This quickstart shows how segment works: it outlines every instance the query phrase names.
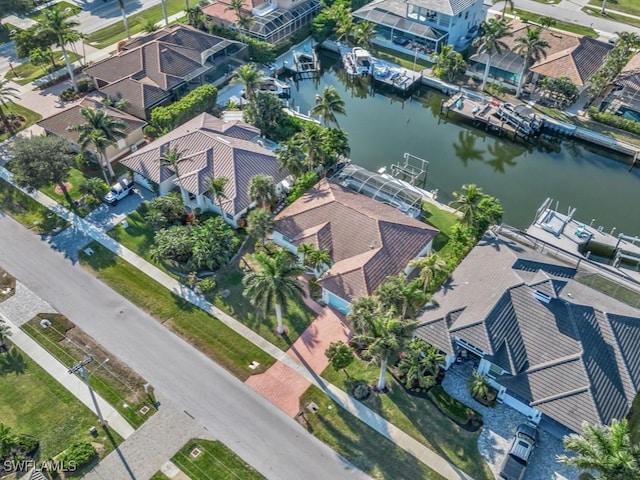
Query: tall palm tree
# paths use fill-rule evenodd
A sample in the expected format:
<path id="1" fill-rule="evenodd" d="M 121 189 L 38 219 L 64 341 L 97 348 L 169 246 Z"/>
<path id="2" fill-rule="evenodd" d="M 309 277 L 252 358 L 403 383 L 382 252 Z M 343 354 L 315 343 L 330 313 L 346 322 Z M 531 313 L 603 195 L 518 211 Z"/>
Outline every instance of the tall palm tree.
<path id="1" fill-rule="evenodd" d="M 597 472 L 600 480 L 636 480 L 640 478 L 640 445 L 632 443 L 627 419 L 619 420 L 614 419 L 610 426 L 591 425 L 584 422 L 582 435 L 574 434 L 564 437 L 564 443 L 565 449 L 573 453 L 573 456 L 560 456 L 559 461 L 566 464 L 571 465 L 587 472 Z"/>
<path id="2" fill-rule="evenodd" d="M 353 28 L 353 18 L 351 14 L 351 10 L 352 9 L 348 8 L 340 11 L 336 18 L 336 37 L 338 41 L 348 38 L 352 32 Z"/>
<path id="3" fill-rule="evenodd" d="M 180 163 L 187 159 L 183 156 L 185 155 L 186 151 L 182 151 L 175 147 L 168 147 L 165 151 L 161 153 L 160 160 L 160 165 L 168 167 L 174 171 L 177 180 L 180 180 L 180 176 L 179 167 Z M 179 182 L 180 193 L 184 203 L 186 202 L 187 194 L 181 182 Z"/>
<path id="4" fill-rule="evenodd" d="M 275 309 L 278 324 L 277 333 L 283 334 L 284 330 L 282 317 L 283 309 L 288 300 L 297 300 L 305 295 L 304 290 L 296 278 L 302 274 L 302 269 L 296 264 L 290 253 L 284 250 L 279 250 L 276 254 L 271 256 L 264 252 L 259 252 L 253 255 L 252 259 L 255 264 L 255 269 L 247 274 L 242 280 L 245 287 L 243 294 L 258 308 L 265 312 Z"/>
<path id="5" fill-rule="evenodd" d="M 5 343 L 7 340 L 12 334 L 10 328 L 4 321 L 0 320 L 0 351 L 1 351 L 6 348 Z"/>
<path id="6" fill-rule="evenodd" d="M 393 311 L 388 311 L 383 314 L 372 317 L 367 338 L 359 339 L 358 335 L 354 336 L 354 341 L 358 342 L 363 340 L 368 345 L 365 352 L 372 360 L 380 364 L 380 372 L 377 387 L 380 390 L 384 390 L 386 386 L 386 371 L 389 359 L 394 355 L 400 352 L 412 337 L 416 322 L 411 322 L 405 321 L 395 316 Z"/>
<path id="7" fill-rule="evenodd" d="M 9 80 L 4 78 L 0 79 L 0 118 L 4 125 L 7 132 L 12 133 L 12 127 L 4 109 L 8 107 L 8 103 L 14 99 L 20 99 L 19 91 L 15 88 L 8 85 Z"/>
<path id="8" fill-rule="evenodd" d="M 78 87 L 73 68 L 66 48 L 67 44 L 77 38 L 75 27 L 79 26 L 79 22 L 70 19 L 66 17 L 63 11 L 56 7 L 43 10 L 43 17 L 39 24 L 40 28 L 43 32 L 52 36 L 55 40 L 55 45 L 61 49 L 74 90 L 78 93 Z"/>
<path id="9" fill-rule="evenodd" d="M 507 6 L 509 6 L 512 11 L 514 7 L 514 0 L 504 0 L 504 3 L 502 13 L 503 19 L 506 12 Z"/>
<path id="10" fill-rule="evenodd" d="M 208 183 L 208 191 L 214 196 L 214 200 L 217 204 L 220 211 L 220 215 L 224 215 L 222 207 L 222 200 L 229 198 L 224 194 L 225 187 L 229 180 L 227 177 L 218 177 L 210 176 Z"/>
<path id="11" fill-rule="evenodd" d="M 231 0 L 228 7 L 227 6 L 226 10 L 233 10 L 236 14 L 237 17 L 239 17 L 241 13 L 241 12 L 244 8 L 244 0 Z"/>
<path id="12" fill-rule="evenodd" d="M 250 181 L 248 192 L 248 194 L 251 200 L 256 202 L 260 207 L 265 209 L 273 203 L 276 199 L 277 195 L 274 183 L 273 177 L 264 174 L 260 174 L 253 177 Z"/>
<path id="13" fill-rule="evenodd" d="M 106 148 L 116 143 L 118 139 L 125 138 L 127 125 L 123 120 L 109 116 L 105 109 L 99 109 L 88 107 L 81 108 L 81 114 L 85 121 L 84 123 L 70 126 L 67 130 L 79 133 L 79 146 L 85 150 L 89 144 L 93 144 L 100 157 L 103 170 L 107 168 L 110 176 L 114 177 L 114 172 L 111 165 L 106 156 Z"/>
<path id="14" fill-rule="evenodd" d="M 338 128 L 340 128 L 335 114 L 346 115 L 345 107 L 345 103 L 338 93 L 334 86 L 326 86 L 321 94 L 316 94 L 315 104 L 311 112 L 314 115 L 319 115 L 323 119 L 325 126 L 330 122 L 335 123 Z"/>
<path id="15" fill-rule="evenodd" d="M 277 149 L 277 158 L 280 165 L 279 172 L 287 171 L 293 176 L 294 181 L 302 174 L 309 170 L 306 162 L 303 150 L 293 139 L 289 139 L 281 144 L 281 148 Z"/>
<path id="16" fill-rule="evenodd" d="M 483 92 L 485 89 L 490 70 L 492 57 L 496 53 L 500 55 L 504 50 L 508 50 L 508 46 L 501 38 L 512 35 L 509 31 L 510 27 L 504 19 L 498 20 L 492 18 L 487 21 L 483 22 L 481 28 L 483 35 L 476 38 L 473 43 L 477 48 L 477 54 L 486 54 L 487 59 L 481 88 Z"/>
<path id="17" fill-rule="evenodd" d="M 306 154 L 308 166 L 312 169 L 314 169 L 320 165 L 324 164 L 325 150 L 325 146 L 324 137 L 322 129 L 319 125 L 308 122 L 305 122 L 301 131 L 295 134 L 292 141 L 297 144 L 302 150 Z"/>
<path id="18" fill-rule="evenodd" d="M 186 15 L 188 24 L 196 28 L 200 29 L 204 26 L 203 13 L 202 9 L 199 4 L 192 6 L 187 6 L 185 10 Z M 184 0 L 187 2 L 189 0 Z"/>
<path id="19" fill-rule="evenodd" d="M 304 259 L 304 264 L 313 270 L 314 276 L 319 277 L 326 267 L 330 267 L 331 263 L 331 257 L 328 251 L 321 249 L 315 248 L 305 256 Z"/>
<path id="20" fill-rule="evenodd" d="M 367 49 L 371 47 L 371 41 L 375 37 L 377 33 L 376 28 L 376 24 L 368 21 L 359 21 L 353 28 L 353 36 L 355 43 L 359 46 Z"/>
<path id="21" fill-rule="evenodd" d="M 242 83 L 245 88 L 245 93 L 248 101 L 254 101 L 256 91 L 263 78 L 262 72 L 258 70 L 254 64 L 245 64 L 235 72 L 236 76 L 233 81 L 237 83 Z"/>
<path id="22" fill-rule="evenodd" d="M 354 336 L 360 336 L 363 338 L 368 338 L 371 325 L 373 321 L 373 317 L 377 316 L 380 308 L 377 298 L 369 296 L 362 296 L 353 301 L 351 305 L 351 309 L 348 318 L 352 325 Z"/>
<path id="23" fill-rule="evenodd" d="M 516 96 L 520 98 L 528 70 L 534 63 L 546 57 L 546 49 L 550 47 L 549 43 L 542 38 L 541 34 L 543 30 L 539 27 L 535 28 L 527 27 L 527 31 L 526 35 L 520 37 L 515 40 L 515 45 L 514 52 L 524 57 L 524 61 L 522 70 L 517 89 Z"/>
<path id="24" fill-rule="evenodd" d="M 426 292 L 432 281 L 441 273 L 447 271 L 447 264 L 437 253 L 432 253 L 427 256 L 416 259 L 410 262 L 409 266 L 421 269 L 420 270 L 419 275 L 420 282 L 422 283 L 423 289 Z"/>
<path id="25" fill-rule="evenodd" d="M 127 38 L 128 39 L 130 40 L 131 38 L 128 22 L 127 16 L 126 14 L 124 0 L 117 0 L 120 11 Z"/>
<path id="26" fill-rule="evenodd" d="M 443 45 L 436 60 L 433 70 L 438 77 L 451 83 L 463 75 L 467 69 L 467 65 L 460 53 L 456 52 L 452 45 Z"/>
<path id="27" fill-rule="evenodd" d="M 404 356 L 398 366 L 406 374 L 405 385 L 410 389 L 416 381 L 419 387 L 423 388 L 427 386 L 425 379 L 427 375 L 432 377 L 436 376 L 440 367 L 445 362 L 445 357 L 434 347 L 428 344 L 423 340 L 415 337 L 409 344 Z"/>
<path id="28" fill-rule="evenodd" d="M 254 238 L 260 241 L 264 246 L 267 236 L 275 230 L 275 221 L 270 213 L 263 209 L 254 209 L 247 215 L 247 232 Z"/>
<path id="29" fill-rule="evenodd" d="M 237 21 L 236 22 L 240 30 L 244 32 L 245 33 L 249 32 L 251 26 L 255 23 L 255 19 L 250 15 L 241 13 L 238 17 Z"/>
<path id="30" fill-rule="evenodd" d="M 382 285 L 377 288 L 376 295 L 384 311 L 392 311 L 402 319 L 406 319 L 416 313 L 425 304 L 428 299 L 428 295 L 420 288 L 419 282 L 413 281 L 409 281 L 406 275 L 402 273 L 400 275 L 387 277 Z"/>
<path id="31" fill-rule="evenodd" d="M 471 226 L 476 215 L 478 205 L 480 201 L 484 196 L 481 188 L 474 184 L 462 185 L 462 192 L 453 192 L 454 200 L 450 205 L 463 214 L 463 222 Z"/>

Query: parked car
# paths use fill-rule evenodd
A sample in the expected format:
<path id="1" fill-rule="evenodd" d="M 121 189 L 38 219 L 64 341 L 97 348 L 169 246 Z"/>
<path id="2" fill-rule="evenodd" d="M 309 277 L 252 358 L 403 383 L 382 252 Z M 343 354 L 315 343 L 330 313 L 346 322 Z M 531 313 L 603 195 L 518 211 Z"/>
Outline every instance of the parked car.
<path id="1" fill-rule="evenodd" d="M 110 191 L 107 193 L 103 199 L 105 203 L 112 205 L 116 205 L 118 201 L 128 196 L 134 189 L 134 183 L 129 179 L 125 177 L 121 179 L 116 183 L 110 187 Z"/>
<path id="2" fill-rule="evenodd" d="M 502 465 L 500 473 L 500 477 L 506 480 L 524 480 L 527 467 L 534 448 L 538 441 L 538 431 L 536 426 L 529 424 L 520 424 L 517 428 L 515 437 L 512 442 L 510 449 Z"/>

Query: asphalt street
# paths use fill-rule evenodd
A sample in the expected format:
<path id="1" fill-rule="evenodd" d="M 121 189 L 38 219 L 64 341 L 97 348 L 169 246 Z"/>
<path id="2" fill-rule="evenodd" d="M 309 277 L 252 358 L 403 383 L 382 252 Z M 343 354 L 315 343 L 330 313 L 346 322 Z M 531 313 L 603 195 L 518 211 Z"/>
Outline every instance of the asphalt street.
<path id="1" fill-rule="evenodd" d="M 0 211 L 0 265 L 95 339 L 107 349 L 142 375 L 172 402 L 197 420 L 215 436 L 269 479 L 364 479 L 369 477 L 354 468 L 278 409 L 241 382 L 79 266 L 66 259 L 38 237 Z"/>

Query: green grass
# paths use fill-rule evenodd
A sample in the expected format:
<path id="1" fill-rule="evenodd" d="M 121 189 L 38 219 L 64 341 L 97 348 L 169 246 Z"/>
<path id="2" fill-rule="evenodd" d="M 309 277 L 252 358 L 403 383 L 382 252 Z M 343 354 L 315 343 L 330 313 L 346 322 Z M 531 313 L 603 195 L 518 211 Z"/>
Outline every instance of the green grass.
<path id="1" fill-rule="evenodd" d="M 80 171 L 74 168 L 72 168 L 66 181 L 71 184 L 70 188 L 67 195 L 60 193 L 56 193 L 56 185 L 52 185 L 41 189 L 42 192 L 65 207 L 78 215 L 85 216 L 91 211 L 87 208 L 80 208 L 74 204 L 83 196 L 78 187 L 87 177 Z"/>
<path id="2" fill-rule="evenodd" d="M 54 232 L 56 228 L 63 229 L 69 225 L 67 221 L 59 217 L 32 198 L 0 178 L 0 209 L 11 216 L 21 224 L 39 234 L 49 234 Z"/>
<path id="3" fill-rule="evenodd" d="M 25 118 L 25 122 L 19 129 L 19 131 L 23 130 L 29 127 L 41 119 L 43 119 L 41 115 L 20 105 L 16 104 L 10 101 L 4 108 L 6 113 L 14 113 L 19 115 Z M 11 136 L 9 132 L 4 133 L 0 134 L 0 142 L 1 142 L 7 139 Z"/>
<path id="4" fill-rule="evenodd" d="M 98 277 L 116 291 L 153 316 L 158 320 L 243 381 L 251 375 L 261 373 L 275 362 L 273 358 L 216 319 L 172 293 L 163 286 L 130 264 L 118 257 L 96 242 L 91 242 L 90 247 L 96 252 L 89 257 L 81 251 L 81 263 L 86 267 L 92 269 Z M 247 367 L 254 361 L 260 362 L 260 367 L 253 371 Z"/>
<path id="5" fill-rule="evenodd" d="M 605 15 L 601 14 L 599 9 L 595 10 L 591 8 L 587 7 L 583 7 L 582 10 L 589 15 L 596 17 L 614 21 L 638 27 L 640 27 L 640 19 L 618 14 L 608 11 Z M 640 15 L 640 12 L 637 14 Z"/>
<path id="6" fill-rule="evenodd" d="M 70 367 L 85 358 L 87 350 L 96 356 L 97 361 L 90 364 L 87 368 L 91 375 L 90 380 L 92 385 L 96 392 L 115 408 L 136 428 L 143 424 L 154 413 L 154 404 L 145 393 L 143 387 L 146 381 L 118 360 L 95 344 L 92 339 L 83 332 L 65 317 L 59 314 L 40 314 L 21 326 L 23 330 L 64 365 Z M 42 328 L 39 323 L 43 317 L 51 321 L 51 326 L 47 328 Z M 145 415 L 138 411 L 146 404 L 151 410 Z M 100 366 L 104 358 L 109 358 L 111 363 Z"/>
<path id="7" fill-rule="evenodd" d="M 412 70 L 414 66 L 414 56 L 395 51 L 389 48 L 383 47 L 375 44 L 372 48 L 372 53 L 377 57 L 396 64 L 408 69 Z M 434 64 L 425 60 L 418 58 L 415 64 L 416 67 L 427 68 L 431 68 Z"/>
<path id="8" fill-rule="evenodd" d="M 640 3 L 636 0 L 607 0 L 606 11 L 613 10 L 638 16 L 640 17 Z M 602 0 L 590 0 L 588 5 L 592 5 L 598 7 L 598 13 L 602 5 Z"/>
<path id="9" fill-rule="evenodd" d="M 82 8 L 67 2 L 63 0 L 55 4 L 55 7 L 62 11 L 65 18 L 68 18 L 81 12 Z M 47 7 L 47 8 L 39 10 L 29 15 L 29 19 L 30 18 L 37 22 L 44 18 L 44 10 L 49 10 L 53 7 Z M 71 10 L 67 12 L 65 10 L 68 8 Z"/>
<path id="10" fill-rule="evenodd" d="M 423 220 L 436 228 L 440 231 L 434 240 L 433 245 L 433 249 L 441 254 L 446 254 L 446 245 L 447 245 L 452 232 L 453 226 L 459 222 L 459 217 L 452 213 L 439 208 L 435 205 L 429 202 L 424 201 L 422 204 L 422 209 L 424 213 Z"/>
<path id="11" fill-rule="evenodd" d="M 15 66 L 13 70 L 9 70 L 6 75 L 6 78 L 12 80 L 21 85 L 26 85 L 48 74 L 48 68 L 52 65 L 49 63 L 42 65 L 36 65 L 28 61 L 26 62 Z M 66 66 L 61 51 L 54 51 L 54 56 L 59 70 L 64 69 L 66 72 Z M 67 50 L 70 62 L 75 62 L 82 57 L 71 50 Z"/>
<path id="12" fill-rule="evenodd" d="M 92 33 L 88 37 L 88 41 L 94 46 L 100 49 L 103 49 L 115 44 L 121 40 L 126 39 L 126 35 L 122 21 L 116 23 Z M 128 17 L 128 21 L 130 33 L 132 35 L 142 32 L 145 19 L 146 20 L 156 23 L 164 20 L 162 9 L 162 5 L 157 5 Z M 184 10 L 184 0 L 166 0 L 166 6 L 168 17 Z"/>
<path id="13" fill-rule="evenodd" d="M 480 432 L 467 432 L 439 411 L 433 403 L 428 400 L 410 395 L 387 374 L 389 390 L 387 394 L 373 394 L 367 399 L 363 403 L 409 435 L 425 445 L 477 480 L 494 478 L 477 448 L 477 442 Z M 365 381 L 371 385 L 375 382 L 379 373 L 378 367 L 358 359 L 348 368 L 349 378 L 342 372 L 336 372 L 330 365 L 321 375 L 326 379 L 348 393 L 355 381 Z"/>
<path id="14" fill-rule="evenodd" d="M 443 478 L 424 464 L 335 403 L 319 389 L 312 385 L 301 397 L 301 408 L 313 402 L 319 406 L 318 413 L 312 414 L 305 410 L 305 416 L 312 434 L 329 446 L 348 461 L 375 479 L 387 479 L 391 480 L 404 479 L 442 480 Z"/>
<path id="15" fill-rule="evenodd" d="M 0 420 L 12 429 L 12 433 L 33 435 L 40 440 L 39 460 L 44 461 L 56 455 L 76 441 L 87 441 L 98 444 L 101 458 L 113 450 L 114 446 L 99 426 L 97 417 L 85 406 L 33 361 L 21 352 L 16 346 L 11 349 L 12 362 L 18 369 L 23 365 L 22 373 L 12 372 L 0 375 Z M 95 439 L 88 433 L 91 426 L 98 428 L 99 436 Z M 121 439 L 116 433 L 111 432 L 116 444 L 120 443 Z"/>
<path id="16" fill-rule="evenodd" d="M 213 478 L 217 480 L 259 480 L 265 478 L 236 455 L 221 442 L 199 439 L 192 439 L 171 459 L 191 480 L 209 480 Z M 200 450 L 200 454 L 194 458 L 190 453 L 196 448 Z"/>
<path id="17" fill-rule="evenodd" d="M 285 350 L 306 328 L 316 316 L 302 301 L 298 302 L 289 301 L 285 309 L 284 324 L 288 334 L 285 338 L 274 333 L 277 323 L 276 315 L 271 313 L 265 317 L 242 295 L 244 288 L 242 284 L 243 273 L 240 267 L 242 255 L 253 252 L 254 241 L 250 239 L 246 243 L 243 251 L 234 262 L 217 272 L 215 278 L 218 286 L 213 295 L 213 304 L 241 322 L 272 343 Z M 159 268 L 166 271 L 164 267 L 151 259 L 148 254 L 149 249 L 153 244 L 153 231 L 138 212 L 134 212 L 127 219 L 130 228 L 124 229 L 120 224 L 109 232 L 110 236 L 145 259 Z M 229 295 L 222 298 L 222 291 Z"/>
<path id="18" fill-rule="evenodd" d="M 557 20 L 553 27 L 553 28 L 586 36 L 593 38 L 598 38 L 599 34 L 592 28 L 577 24 Z M 523 20 L 536 23 L 542 15 L 519 9 L 513 9 L 508 12 L 518 16 Z"/>
<path id="19" fill-rule="evenodd" d="M 161 472 L 157 472 L 149 479 L 152 480 L 170 480 L 169 477 L 168 477 Z"/>

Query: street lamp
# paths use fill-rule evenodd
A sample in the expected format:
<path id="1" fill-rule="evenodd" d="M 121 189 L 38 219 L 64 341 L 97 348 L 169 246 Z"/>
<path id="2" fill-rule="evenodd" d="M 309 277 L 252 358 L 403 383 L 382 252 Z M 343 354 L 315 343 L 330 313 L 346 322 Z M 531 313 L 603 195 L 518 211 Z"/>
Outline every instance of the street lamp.
<path id="1" fill-rule="evenodd" d="M 89 355 L 79 362 L 78 362 L 67 371 L 71 374 L 78 373 L 87 386 L 97 414 L 99 419 L 99 424 L 106 427 L 107 423 L 104 419 L 98 403 L 93 389 L 90 383 L 90 378 L 91 374 L 88 373 L 85 367 L 90 363 L 94 361 L 95 357 L 93 355 Z M 96 370 L 108 362 L 108 358 L 99 364 Z"/>

